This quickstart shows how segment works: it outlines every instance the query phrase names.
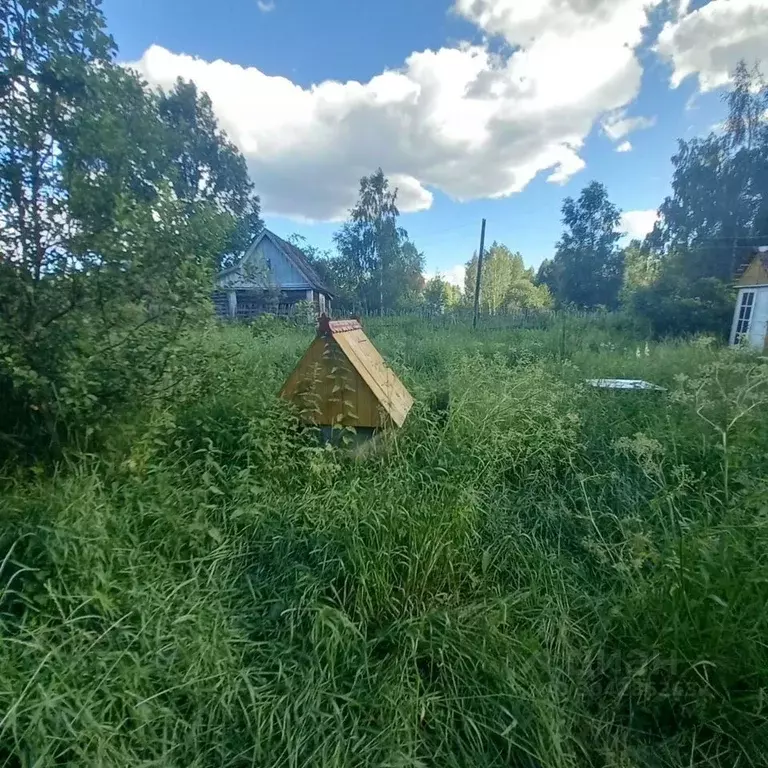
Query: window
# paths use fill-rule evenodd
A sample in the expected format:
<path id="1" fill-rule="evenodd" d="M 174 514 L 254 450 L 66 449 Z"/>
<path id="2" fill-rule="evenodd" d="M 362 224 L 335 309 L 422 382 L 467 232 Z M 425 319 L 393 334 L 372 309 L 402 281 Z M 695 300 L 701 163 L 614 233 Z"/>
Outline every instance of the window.
<path id="1" fill-rule="evenodd" d="M 744 291 L 742 294 L 736 324 L 734 343 L 739 344 L 743 336 L 749 332 L 750 323 L 752 316 L 755 298 L 755 291 Z"/>

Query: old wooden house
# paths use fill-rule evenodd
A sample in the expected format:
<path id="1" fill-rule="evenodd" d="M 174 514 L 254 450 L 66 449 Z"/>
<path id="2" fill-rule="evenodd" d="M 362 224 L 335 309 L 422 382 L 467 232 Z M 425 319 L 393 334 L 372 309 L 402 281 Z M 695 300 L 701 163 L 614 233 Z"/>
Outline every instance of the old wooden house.
<path id="1" fill-rule="evenodd" d="M 738 291 L 730 337 L 730 345 L 745 344 L 760 351 L 768 348 L 768 246 L 751 250 L 749 259 L 742 265 L 736 283 Z"/>
<path id="2" fill-rule="evenodd" d="M 379 429 L 402 426 L 413 404 L 413 398 L 370 341 L 357 320 L 330 321 L 326 316 L 321 316 L 317 336 L 283 386 L 280 395 L 297 405 L 305 421 L 323 427 L 326 432 L 335 427 L 354 427 L 360 434 L 371 434 Z"/>
<path id="3" fill-rule="evenodd" d="M 217 314 L 223 317 L 244 319 L 268 312 L 276 314 L 289 314 L 299 302 L 309 302 L 318 313 L 330 313 L 332 294 L 300 249 L 266 229 L 250 245 L 238 262 L 218 275 L 213 299 Z"/>

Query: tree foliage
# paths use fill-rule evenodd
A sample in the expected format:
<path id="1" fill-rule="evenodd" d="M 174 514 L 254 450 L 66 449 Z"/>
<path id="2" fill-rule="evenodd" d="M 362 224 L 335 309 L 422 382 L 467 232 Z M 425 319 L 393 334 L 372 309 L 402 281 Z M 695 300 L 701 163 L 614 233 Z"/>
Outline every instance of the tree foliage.
<path id="1" fill-rule="evenodd" d="M 673 158 L 672 194 L 665 199 L 659 210 L 659 221 L 648 239 L 650 245 L 664 255 L 686 258 L 686 272 L 695 278 L 708 277 L 729 281 L 740 264 L 744 248 L 768 235 L 768 126 L 762 118 L 768 106 L 768 90 L 759 69 L 748 70 L 743 61 L 735 71 L 733 89 L 724 97 L 730 111 L 722 133 L 680 142 Z"/>
<path id="2" fill-rule="evenodd" d="M 380 167 L 375 173 L 360 180 L 359 200 L 350 212 L 350 218 L 334 237 L 339 256 L 330 262 L 335 275 L 334 284 L 340 289 L 340 293 L 364 310 L 383 312 L 401 306 L 422 289 L 423 256 L 409 239 L 406 231 L 398 226 L 397 189 L 391 189 L 387 179 Z"/>
<path id="3" fill-rule="evenodd" d="M 556 295 L 559 303 L 572 304 L 582 308 L 616 307 L 623 278 L 623 267 L 622 254 L 618 246 L 621 235 L 619 229 L 620 211 L 609 199 L 605 186 L 597 182 L 593 182 L 583 189 L 577 200 L 566 198 L 561 209 L 565 230 L 558 244 L 551 270 L 551 278 L 556 286 Z"/>
<path id="4" fill-rule="evenodd" d="M 527 309 L 544 308 L 551 305 L 551 295 L 546 287 L 535 284 L 535 274 L 532 268 L 526 269 L 521 254 L 510 250 L 507 246 L 494 242 L 484 256 L 480 292 L 480 307 L 483 312 L 493 314 L 516 309 Z M 474 298 L 478 263 L 478 258 L 476 252 L 466 265 L 465 274 L 465 296 Z"/>
<path id="5" fill-rule="evenodd" d="M 461 302 L 461 293 L 458 287 L 446 281 L 440 273 L 426 281 L 423 294 L 425 306 L 431 311 L 436 312 L 442 312 L 457 308 Z"/>
<path id="6" fill-rule="evenodd" d="M 726 335 L 733 308 L 729 287 L 739 267 L 750 258 L 753 246 L 768 243 L 768 125 L 764 118 L 768 104 L 768 88 L 758 67 L 749 69 L 743 61 L 734 71 L 732 88 L 723 96 L 729 111 L 723 132 L 680 142 L 673 161 L 672 194 L 660 205 L 658 222 L 644 245 L 658 257 L 658 277 L 651 285 L 641 287 L 630 302 L 637 312 L 648 319 L 657 334 L 705 331 Z"/>
<path id="7" fill-rule="evenodd" d="M 191 163 L 181 162 L 179 132 L 168 124 L 159 99 L 131 72 L 115 64 L 115 45 L 105 31 L 99 0 L 20 0 L 4 5 L 5 16 L 0 27 L 0 413 L 0 451 L 57 442 L 63 433 L 87 433 L 124 403 L 159 384 L 173 356 L 174 340 L 189 321 L 206 310 L 214 261 L 231 240 L 237 214 L 216 176 L 202 165 L 196 184 Z M 211 123 L 197 143 L 237 165 L 231 146 Z M 185 127 L 187 139 L 195 145 L 193 128 Z"/>
<path id="8" fill-rule="evenodd" d="M 624 268 L 623 286 L 621 292 L 622 301 L 625 302 L 636 290 L 652 285 L 658 277 L 660 265 L 659 256 L 640 240 L 634 239 L 622 250 L 622 257 Z"/>
<path id="9" fill-rule="evenodd" d="M 224 219 L 223 225 L 231 230 L 218 263 L 218 268 L 229 267 L 263 228 L 260 212 L 260 203 L 249 175 L 244 157 L 219 127 L 213 112 L 211 100 L 207 94 L 199 93 L 195 84 L 180 79 L 169 92 L 159 94 L 159 112 L 164 124 L 168 127 L 168 153 L 177 170 L 173 178 L 173 188 L 178 197 L 191 203 L 208 202 Z"/>

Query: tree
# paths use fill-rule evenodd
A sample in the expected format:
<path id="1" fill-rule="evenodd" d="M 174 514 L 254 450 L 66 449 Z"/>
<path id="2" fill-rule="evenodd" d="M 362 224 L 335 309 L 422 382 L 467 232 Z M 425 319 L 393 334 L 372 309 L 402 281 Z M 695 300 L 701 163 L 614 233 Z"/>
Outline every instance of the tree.
<path id="1" fill-rule="evenodd" d="M 623 250 L 622 257 L 624 265 L 624 279 L 621 294 L 622 304 L 629 303 L 632 294 L 640 288 L 644 288 L 653 284 L 659 276 L 660 263 L 657 255 L 639 240 L 633 239 Z"/>
<path id="2" fill-rule="evenodd" d="M 626 302 L 631 311 L 648 322 L 651 331 L 657 337 L 688 335 L 696 333 L 708 333 L 725 337 L 733 312 L 733 296 L 729 284 L 712 277 L 700 277 L 693 280 L 685 273 L 681 259 L 670 257 L 664 263 L 658 278 L 651 284 L 639 286 L 627 295 Z"/>
<path id="3" fill-rule="evenodd" d="M 156 99 L 135 75 L 114 63 L 115 46 L 105 31 L 98 0 L 20 0 L 6 5 L 0 30 L 0 449 L 27 450 L 75 430 L 82 434 L 98 426 L 100 420 L 162 380 L 180 330 L 209 307 L 211 265 L 229 235 L 214 204 L 204 200 L 184 201 L 175 193 L 176 168 Z"/>
<path id="4" fill-rule="evenodd" d="M 159 110 L 162 120 L 168 128 L 168 150 L 176 171 L 173 180 L 173 187 L 177 197 L 190 203 L 207 202 L 222 216 L 222 225 L 230 231 L 216 267 L 220 269 L 231 265 L 263 228 L 260 212 L 260 203 L 248 174 L 244 157 L 218 126 L 209 95 L 199 93 L 195 84 L 178 79 L 173 89 L 159 96 Z"/>
<path id="5" fill-rule="evenodd" d="M 678 151 L 673 157 L 672 194 L 661 204 L 659 221 L 648 239 L 648 244 L 663 258 L 672 254 L 676 260 L 685 262 L 685 270 L 692 279 L 708 277 L 730 281 L 741 262 L 745 250 L 768 236 L 768 126 L 763 118 L 768 106 L 768 88 L 758 66 L 749 71 L 742 61 L 735 70 L 733 88 L 723 97 L 730 109 L 723 133 L 679 142 Z"/>
<path id="6" fill-rule="evenodd" d="M 339 286 L 336 281 L 337 277 L 335 273 L 332 251 L 326 249 L 324 250 L 310 244 L 305 237 L 297 233 L 292 233 L 287 239 L 291 244 L 300 249 L 323 283 L 333 290 L 338 292 Z"/>
<path id="7" fill-rule="evenodd" d="M 489 314 L 496 314 L 503 311 L 518 309 L 541 308 L 552 304 L 548 289 L 534 284 L 534 270 L 525 268 L 522 256 L 518 253 L 511 252 L 507 246 L 494 242 L 484 258 L 480 292 L 480 306 L 482 311 Z M 465 278 L 465 295 L 474 297 L 477 269 L 477 253 L 466 265 Z"/>
<path id="8" fill-rule="evenodd" d="M 546 309 L 551 307 L 553 303 L 552 296 L 548 288 L 543 285 L 537 285 L 532 279 L 526 278 L 512 281 L 507 292 L 506 300 L 507 308 L 511 310 L 518 309 Z"/>
<path id="9" fill-rule="evenodd" d="M 425 283 L 423 272 L 425 262 L 424 255 L 408 237 L 404 229 L 400 229 L 403 239 L 399 248 L 393 254 L 388 268 L 385 285 L 385 306 L 394 309 L 408 309 L 419 302 Z"/>
<path id="10" fill-rule="evenodd" d="M 577 200 L 567 197 L 562 206 L 563 223 L 565 230 L 558 244 L 553 266 L 557 277 L 557 298 L 562 303 L 571 303 L 583 308 L 594 308 L 600 306 L 612 308 L 617 305 L 623 274 L 622 256 L 617 244 L 622 235 L 619 231 L 620 211 L 610 202 L 606 188 L 598 182 L 593 182 L 583 189 Z"/>
<path id="11" fill-rule="evenodd" d="M 558 283 L 557 269 L 553 259 L 544 259 L 540 265 L 534 281 L 536 285 L 547 288 L 549 293 L 553 295 L 557 293 Z"/>
<path id="12" fill-rule="evenodd" d="M 334 236 L 340 259 L 334 260 L 339 282 L 345 286 L 346 292 L 368 311 L 376 309 L 381 313 L 386 309 L 395 308 L 422 289 L 423 256 L 408 239 L 407 232 L 398 226 L 397 189 L 391 190 L 382 170 L 378 169 L 373 175 L 361 179 L 359 201 L 350 212 L 350 218 Z"/>
<path id="13" fill-rule="evenodd" d="M 426 282 L 423 293 L 425 306 L 432 311 L 437 312 L 442 312 L 456 308 L 460 304 L 461 298 L 461 294 L 458 287 L 444 280 L 441 274 L 439 273 Z"/>
<path id="14" fill-rule="evenodd" d="M 508 292 L 516 272 L 524 272 L 522 257 L 518 254 L 513 254 L 504 246 L 494 242 L 491 246 L 484 260 L 483 271 L 481 278 L 481 290 L 480 299 L 483 310 L 492 315 L 496 314 L 506 308 Z"/>
<path id="15" fill-rule="evenodd" d="M 656 278 L 650 285 L 637 290 L 630 304 L 636 313 L 646 319 L 658 335 L 704 331 L 725 336 L 729 327 L 733 300 L 730 284 L 741 263 L 748 259 L 753 246 L 768 243 L 768 126 L 764 119 L 768 103 L 768 88 L 758 66 L 750 69 L 741 61 L 733 75 L 733 86 L 724 96 L 729 112 L 723 133 L 680 142 L 673 158 L 672 194 L 665 199 L 659 210 L 659 220 L 643 247 L 657 259 Z"/>
<path id="16" fill-rule="evenodd" d="M 476 288 L 478 261 L 478 253 L 475 251 L 469 261 L 465 263 L 464 282 L 464 289 L 463 293 L 466 302 L 471 304 L 474 300 Z"/>

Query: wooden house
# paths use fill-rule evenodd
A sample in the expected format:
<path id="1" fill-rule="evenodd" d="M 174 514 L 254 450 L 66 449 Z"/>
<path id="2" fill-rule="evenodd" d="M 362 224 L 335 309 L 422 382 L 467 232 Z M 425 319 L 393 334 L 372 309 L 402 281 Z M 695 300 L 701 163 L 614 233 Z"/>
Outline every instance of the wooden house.
<path id="1" fill-rule="evenodd" d="M 332 295 L 301 250 L 272 232 L 265 229 L 250 245 L 238 262 L 218 275 L 213 300 L 218 316 L 234 318 L 248 318 L 267 312 L 278 314 L 289 314 L 298 302 L 310 302 L 318 313 L 330 313 Z"/>
<path id="2" fill-rule="evenodd" d="M 742 265 L 736 284 L 738 291 L 730 338 L 730 345 L 746 344 L 751 347 L 760 350 L 768 349 L 768 246 L 751 250 L 750 259 Z"/>
<path id="3" fill-rule="evenodd" d="M 326 432 L 335 427 L 354 427 L 357 432 L 367 434 L 392 426 L 401 427 L 414 403 L 413 398 L 370 341 L 357 320 L 330 321 L 325 315 L 320 318 L 317 336 L 283 386 L 280 396 L 298 405 L 304 420 L 324 428 Z"/>

